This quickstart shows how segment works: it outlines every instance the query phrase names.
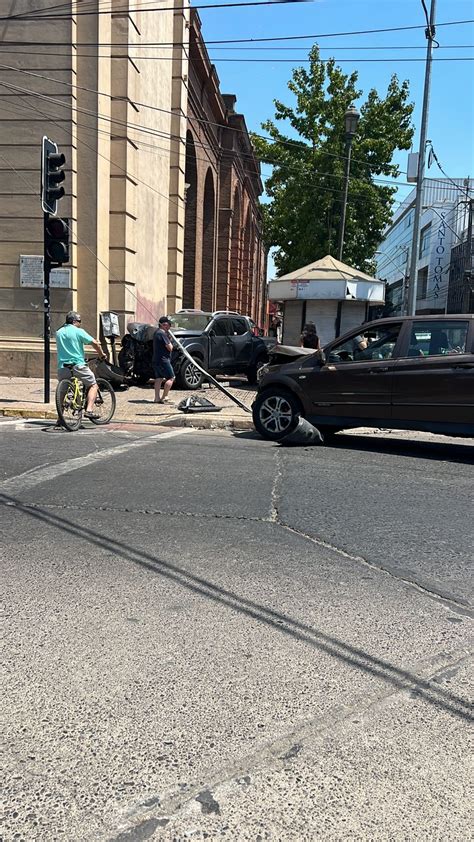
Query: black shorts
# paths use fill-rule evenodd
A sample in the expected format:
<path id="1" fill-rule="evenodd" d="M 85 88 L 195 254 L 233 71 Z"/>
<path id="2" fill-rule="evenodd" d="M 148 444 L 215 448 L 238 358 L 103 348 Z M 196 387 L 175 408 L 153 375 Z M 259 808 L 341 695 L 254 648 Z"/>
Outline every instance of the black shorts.
<path id="1" fill-rule="evenodd" d="M 154 373 L 156 379 L 175 379 L 175 374 L 173 368 L 169 359 L 163 359 L 160 361 L 154 363 Z"/>

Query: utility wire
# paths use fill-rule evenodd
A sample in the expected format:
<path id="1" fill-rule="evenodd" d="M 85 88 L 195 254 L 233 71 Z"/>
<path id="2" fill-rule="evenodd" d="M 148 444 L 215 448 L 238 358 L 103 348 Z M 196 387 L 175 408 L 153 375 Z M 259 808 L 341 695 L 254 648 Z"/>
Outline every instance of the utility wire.
<path id="1" fill-rule="evenodd" d="M 41 74 L 6 65 L 0 64 L 0 69 L 11 70 L 58 84 L 113 99 L 112 95 L 95 89 L 81 86 Z M 74 105 L 75 109 L 90 116 L 96 116 L 100 119 L 112 122 L 117 122 L 126 127 L 161 137 L 184 142 L 184 137 L 162 132 L 148 128 L 144 128 L 136 124 L 116 120 Z M 71 107 L 67 104 L 41 93 L 5 82 L 0 83 L 5 86 L 28 96 L 34 96 L 44 99 L 62 107 Z M 276 139 L 271 136 L 252 133 L 255 137 L 271 142 L 276 146 L 280 145 L 291 147 L 295 146 L 301 151 L 311 151 L 309 146 L 301 142 Z M 170 109 L 166 109 L 136 101 L 133 105 L 176 116 L 175 112 Z M 372 182 L 394 186 L 404 186 L 410 183 L 379 178 L 371 176 Z M 219 123 L 202 118 L 192 116 L 189 120 L 220 128 L 224 126 Z M 344 155 L 331 152 L 321 149 L 321 154 L 345 160 Z M 225 129 L 247 135 L 247 130 L 229 126 Z M 370 163 L 353 157 L 351 161 L 369 167 Z M 253 161 L 258 160 L 256 156 L 241 152 L 241 156 Z M 193 141 L 203 148 L 213 149 L 210 145 L 197 141 Z M 321 173 L 319 174 L 339 178 L 339 174 Z M 277 162 L 270 165 L 277 168 L 286 166 Z M 430 179 L 430 181 L 442 181 L 439 179 Z M 456 190 L 460 189 L 453 181 Z M 399 174 L 406 174 L 403 170 Z"/>
<path id="2" fill-rule="evenodd" d="M 81 90 L 111 99 L 113 99 L 112 95 L 95 89 L 88 88 L 40 74 L 7 65 L 0 64 L 0 69 L 12 70 L 57 84 L 61 84 L 77 90 Z M 279 144 L 283 146 L 294 147 L 301 151 L 310 151 L 310 147 L 302 142 L 276 139 L 271 136 L 254 133 L 259 139 L 272 142 L 275 146 Z M 3 85 L 24 94 L 38 97 L 64 107 L 70 107 L 65 103 L 61 102 L 56 99 L 24 87 L 17 86 L 3 81 Z M 172 139 L 184 140 L 186 139 L 149 129 L 144 129 L 135 123 L 121 123 L 129 128 L 163 137 L 168 135 Z M 135 106 L 141 107 L 175 116 L 175 112 L 170 109 L 166 109 L 136 101 Z M 206 125 L 222 128 L 222 124 L 202 118 L 192 117 L 191 119 Z M 101 119 L 113 122 L 120 122 L 93 112 L 73 106 L 78 110 L 91 116 L 96 116 Z M 320 151 L 325 155 L 345 160 L 343 153 L 339 155 L 325 150 Z M 384 179 L 378 179 L 374 176 L 373 180 L 381 183 L 392 184 L 399 184 L 402 182 L 394 182 Z M 246 130 L 233 127 L 225 127 L 231 130 L 243 134 L 247 134 Z M 368 162 L 353 157 L 352 162 L 370 166 Z M 255 161 L 256 156 L 245 156 Z M 203 148 L 213 148 L 200 143 Z M 278 162 L 271 166 L 279 166 Z M 406 174 L 402 170 L 399 174 Z"/>
<path id="3" fill-rule="evenodd" d="M 156 316 L 143 301 L 139 301 L 138 295 L 136 295 L 130 287 L 130 284 L 113 276 L 110 267 L 102 261 L 94 251 L 88 245 L 85 241 L 78 237 L 76 231 L 76 242 L 85 247 L 88 252 L 107 270 L 109 276 L 109 280 L 126 287 L 127 293 L 133 297 L 137 303 L 141 303 L 142 308 L 148 312 L 156 322 Z M 38 195 L 38 190 L 29 182 L 24 177 L 4 155 L 1 151 L 0 157 L 7 165 L 31 190 L 33 195 Z M 63 220 L 71 235 L 73 235 L 72 227 L 64 220 Z"/>
<path id="4" fill-rule="evenodd" d="M 94 42 L 66 41 L 60 40 L 61 47 L 89 47 L 93 48 L 108 47 L 146 49 L 173 49 L 177 47 L 189 48 L 189 44 L 184 42 L 167 43 L 153 42 Z M 322 47 L 317 45 L 320 51 L 338 50 L 343 51 L 355 51 L 420 50 L 426 50 L 425 45 L 391 45 L 377 46 L 373 45 L 351 46 L 333 45 L 329 47 Z M 222 46 L 206 41 L 206 45 L 210 43 L 213 44 L 213 50 L 224 51 L 249 51 L 253 52 L 270 51 L 288 51 L 292 50 L 308 52 L 309 46 L 246 46 Z M 42 40 L 40 46 L 38 41 L 14 40 L 7 40 L 1 46 L 39 46 L 45 47 L 58 46 L 58 41 L 46 41 Z M 439 50 L 466 49 L 474 49 L 474 44 L 440 45 Z"/>
<path id="5" fill-rule="evenodd" d="M 447 180 L 456 186 L 452 178 L 449 177 L 441 165 L 439 160 L 436 154 L 431 141 L 428 141 L 430 148 L 431 153 L 438 167 Z M 470 199 L 470 193 L 471 191 L 469 187 L 467 191 L 463 188 L 459 187 L 458 189 L 465 194 L 468 199 Z"/>
<path id="6" fill-rule="evenodd" d="M 73 110 L 89 117 L 93 117 L 129 129 L 163 139 L 186 143 L 185 137 L 155 130 L 132 123 L 103 115 L 97 112 L 64 102 L 55 98 L 44 95 L 37 92 L 2 81 L 0 83 L 5 88 L 14 90 L 28 96 L 49 102 L 59 107 Z M 371 176 L 366 180 L 362 177 L 357 178 L 354 174 L 353 180 L 358 180 L 361 184 L 370 185 L 385 185 L 396 188 L 409 185 L 409 183 L 394 180 L 380 179 L 375 176 Z M 260 163 L 254 154 L 240 153 L 241 157 L 249 160 L 251 164 Z M 316 170 L 315 175 L 338 179 L 342 177 L 336 173 L 327 173 Z M 215 152 L 213 147 L 195 139 L 194 143 L 202 148 Z M 283 163 L 270 164 L 271 166 L 290 171 L 290 167 Z M 332 157 L 344 157 L 323 151 L 323 155 L 327 154 Z M 294 172 L 300 174 L 302 168 L 292 167 Z M 360 161 L 365 167 L 370 165 L 365 161 Z M 225 155 L 228 150 L 222 149 L 221 154 Z M 431 181 L 441 181 L 438 179 L 431 179 Z M 163 151 L 169 151 L 162 146 Z M 307 152 L 310 148 L 305 146 Z M 142 143 L 138 139 L 136 143 Z M 301 150 L 301 145 L 297 144 Z"/>
<path id="7" fill-rule="evenodd" d="M 55 125 L 62 131 L 66 131 L 65 127 L 59 122 L 49 115 L 39 109 L 31 103 L 22 103 L 20 106 L 16 101 L 14 110 L 4 106 L 4 110 L 9 110 L 13 113 L 18 114 L 18 107 L 33 110 Z M 163 158 L 169 159 L 172 153 L 164 147 L 157 146 L 153 144 L 149 144 L 142 141 L 135 141 L 140 147 L 152 152 Z M 330 187 L 319 186 L 312 191 L 316 195 L 320 192 L 329 192 L 335 197 L 336 201 L 340 201 L 344 190 Z M 348 193 L 352 205 L 362 204 L 366 205 L 366 190 Z M 78 121 L 76 125 L 93 134 L 98 133 L 110 138 L 110 132 L 90 127 Z M 134 175 L 130 174 L 131 178 L 149 187 L 154 190 L 147 182 L 142 181 Z M 290 170 L 294 172 L 300 173 L 300 170 L 293 167 L 282 165 L 284 169 Z M 196 156 L 196 160 L 209 164 L 209 159 Z M 97 153 L 114 165 L 121 169 L 115 162 L 100 153 Z M 405 200 L 392 200 L 393 205 L 400 204 Z M 340 178 L 331 174 L 318 173 L 318 175 L 334 177 Z M 371 186 L 371 182 L 365 182 L 359 179 L 361 183 L 369 187 Z M 167 154 L 163 154 L 157 150 L 162 150 Z M 362 198 L 356 199 L 357 195 Z M 5 84 L 0 81 L 0 85 Z"/>
<path id="8" fill-rule="evenodd" d="M 288 36 L 262 37 L 254 38 L 232 39 L 206 40 L 206 45 L 225 44 L 255 43 L 303 40 L 316 40 L 322 38 L 343 37 L 355 35 L 376 34 L 389 32 L 412 31 L 426 28 L 422 25 L 405 26 L 346 31 Z M 437 27 L 448 26 L 457 26 L 470 24 L 474 23 L 474 19 L 459 20 L 437 23 Z M 183 46 L 183 42 L 163 42 L 163 45 L 174 46 Z M 15 16 L 9 17 L 0 17 L 0 21 L 5 20 L 14 20 Z M 93 46 L 100 46 L 100 42 L 94 42 Z M 37 21 L 40 18 L 32 18 Z M 26 19 L 23 17 L 20 22 Z"/>
<path id="9" fill-rule="evenodd" d="M 211 63 L 258 63 L 303 65 L 312 63 L 312 59 L 303 59 L 299 57 L 289 58 L 268 58 L 214 57 L 210 56 Z M 174 56 L 153 56 L 131 55 L 127 52 L 126 54 L 110 54 L 97 53 L 93 55 L 82 53 L 75 53 L 76 57 L 119 59 L 136 61 L 175 61 Z M 424 62 L 425 58 L 419 57 L 357 58 L 341 59 L 331 55 L 331 59 L 339 64 L 348 63 L 385 63 Z M 469 62 L 474 61 L 474 57 L 466 56 L 452 56 L 433 59 L 433 62 Z M 9 54 L 38 55 L 47 55 L 47 52 L 11 50 L 5 50 L 2 44 L 0 52 Z M 55 56 L 69 57 L 71 53 L 61 53 L 55 52 Z"/>
<path id="10" fill-rule="evenodd" d="M 26 14 L 21 18 L 21 21 L 39 21 L 52 19 L 56 21 L 61 20 L 70 20 L 79 16 L 106 15 L 112 14 L 116 15 L 122 12 L 128 15 L 136 13 L 161 12 L 171 12 L 188 11 L 189 6 L 185 5 L 179 6 L 172 6 L 157 6 L 150 8 L 117 8 L 101 9 L 97 8 L 83 11 L 77 10 L 70 13 L 40 14 L 36 15 Z M 223 9 L 239 7 L 281 5 L 292 3 L 299 3 L 314 2 L 314 0 L 237 0 L 237 2 L 202 4 L 193 5 L 192 9 Z M 0 21 L 16 20 L 15 16 L 0 16 Z"/>

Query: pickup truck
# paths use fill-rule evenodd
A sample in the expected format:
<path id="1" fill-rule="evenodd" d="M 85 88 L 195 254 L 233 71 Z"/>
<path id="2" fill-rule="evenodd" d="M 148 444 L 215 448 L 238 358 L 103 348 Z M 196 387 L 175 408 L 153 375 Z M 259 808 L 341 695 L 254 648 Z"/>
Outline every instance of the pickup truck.
<path id="1" fill-rule="evenodd" d="M 259 368 L 268 361 L 268 348 L 275 344 L 275 339 L 258 337 L 255 323 L 247 316 L 225 311 L 211 312 L 183 311 L 170 315 L 172 323 L 171 331 L 187 350 L 189 354 L 199 362 L 201 366 L 212 374 L 245 374 L 250 384 L 256 383 Z M 152 359 L 154 326 L 132 324 L 128 326 L 128 333 L 122 340 L 122 349 L 119 356 L 119 362 L 125 373 L 137 382 L 145 382 L 153 377 Z M 172 353 L 172 363 L 176 376 L 176 386 L 185 389 L 199 389 L 205 377 L 176 347 Z"/>

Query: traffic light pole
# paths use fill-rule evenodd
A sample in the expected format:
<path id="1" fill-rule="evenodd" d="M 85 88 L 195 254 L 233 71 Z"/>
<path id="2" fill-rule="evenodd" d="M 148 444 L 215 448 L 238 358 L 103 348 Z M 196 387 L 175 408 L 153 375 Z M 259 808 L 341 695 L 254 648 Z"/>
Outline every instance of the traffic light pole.
<path id="1" fill-rule="evenodd" d="M 50 347 L 51 330 L 50 313 L 50 279 L 51 263 L 45 249 L 43 266 L 44 278 L 44 327 L 43 331 L 44 335 L 44 403 L 50 403 L 50 360 L 51 356 Z M 44 212 L 44 243 L 46 238 L 46 229 L 49 219 L 49 213 Z"/>

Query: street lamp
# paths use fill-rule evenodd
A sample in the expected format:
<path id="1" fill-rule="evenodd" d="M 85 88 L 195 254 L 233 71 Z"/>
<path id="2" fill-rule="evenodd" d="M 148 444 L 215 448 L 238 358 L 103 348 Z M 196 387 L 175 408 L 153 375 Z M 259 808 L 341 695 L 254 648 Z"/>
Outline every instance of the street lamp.
<path id="1" fill-rule="evenodd" d="M 351 152 L 353 139 L 357 131 L 357 126 L 360 118 L 360 114 L 354 105 L 350 105 L 346 111 L 345 116 L 345 133 L 346 137 L 344 185 L 338 243 L 338 260 L 342 261 L 344 241 L 345 224 L 350 168 Z"/>

